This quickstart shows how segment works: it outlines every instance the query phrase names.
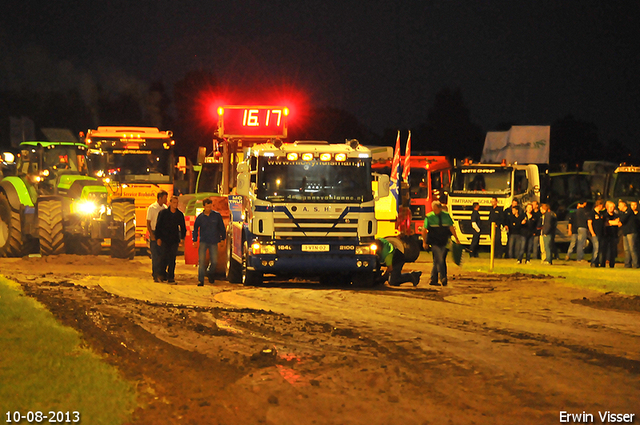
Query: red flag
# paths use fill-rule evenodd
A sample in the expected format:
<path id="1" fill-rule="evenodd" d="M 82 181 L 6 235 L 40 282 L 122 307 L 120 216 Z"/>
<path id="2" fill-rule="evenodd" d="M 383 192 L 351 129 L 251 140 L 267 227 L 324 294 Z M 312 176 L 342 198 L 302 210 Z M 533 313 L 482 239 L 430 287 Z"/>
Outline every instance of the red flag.
<path id="1" fill-rule="evenodd" d="M 395 149 L 394 150 L 394 154 L 391 166 L 391 173 L 390 178 L 393 182 L 393 180 L 398 181 L 399 174 L 400 160 L 400 130 L 398 132 Z"/>
<path id="2" fill-rule="evenodd" d="M 402 180 L 408 184 L 409 183 L 410 169 L 410 164 L 411 142 L 411 133 L 409 130 L 409 133 L 406 146 L 405 156 L 402 175 Z"/>
<path id="3" fill-rule="evenodd" d="M 400 189 L 399 175 L 400 161 L 400 130 L 398 133 L 394 154 L 391 166 L 390 185 L 390 192 L 394 197 L 396 201 L 396 211 L 399 207 L 399 195 Z"/>

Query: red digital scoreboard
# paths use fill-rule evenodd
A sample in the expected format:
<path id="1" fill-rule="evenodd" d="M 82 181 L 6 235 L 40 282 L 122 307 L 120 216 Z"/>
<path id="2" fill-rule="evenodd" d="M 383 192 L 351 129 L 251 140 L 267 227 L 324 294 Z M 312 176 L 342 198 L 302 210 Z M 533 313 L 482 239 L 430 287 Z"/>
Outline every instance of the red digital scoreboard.
<path id="1" fill-rule="evenodd" d="M 231 106 L 222 106 L 217 109 L 219 119 L 218 124 L 218 136 L 224 138 L 260 139 L 269 138 L 287 138 L 287 117 L 289 114 L 289 109 L 282 106 L 269 106 L 265 105 L 257 106 L 252 105 L 246 106 L 233 105 Z"/>

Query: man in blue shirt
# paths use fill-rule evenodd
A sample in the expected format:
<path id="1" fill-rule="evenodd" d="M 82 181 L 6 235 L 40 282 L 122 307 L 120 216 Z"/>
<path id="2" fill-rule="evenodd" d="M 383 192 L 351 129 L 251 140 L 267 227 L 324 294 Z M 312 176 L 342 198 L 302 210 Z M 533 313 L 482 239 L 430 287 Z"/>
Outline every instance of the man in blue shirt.
<path id="1" fill-rule="evenodd" d="M 200 237 L 200 242 L 198 251 L 199 255 L 198 280 L 199 280 L 198 286 L 204 286 L 204 275 L 207 274 L 210 283 L 214 283 L 214 275 L 217 264 L 218 243 L 226 238 L 226 232 L 222 216 L 216 211 L 212 210 L 212 199 L 204 199 L 203 202 L 204 211 L 196 218 L 192 235 L 194 246 L 198 239 L 198 234 Z M 209 266 L 207 271 L 206 264 L 206 254 L 207 248 L 209 251 Z"/>

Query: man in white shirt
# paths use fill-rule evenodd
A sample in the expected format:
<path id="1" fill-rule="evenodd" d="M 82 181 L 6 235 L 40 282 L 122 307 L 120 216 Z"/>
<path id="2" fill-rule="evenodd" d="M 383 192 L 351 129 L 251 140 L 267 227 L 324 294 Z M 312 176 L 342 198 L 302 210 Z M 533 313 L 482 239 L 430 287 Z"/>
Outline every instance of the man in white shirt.
<path id="1" fill-rule="evenodd" d="M 157 244 L 155 233 L 158 215 L 160 211 L 167 208 L 168 193 L 162 189 L 157 195 L 157 201 L 149 206 L 147 212 L 147 228 L 150 240 L 149 239 L 152 263 L 152 274 L 154 282 L 166 281 L 167 277 L 162 274 L 160 270 L 160 248 Z"/>

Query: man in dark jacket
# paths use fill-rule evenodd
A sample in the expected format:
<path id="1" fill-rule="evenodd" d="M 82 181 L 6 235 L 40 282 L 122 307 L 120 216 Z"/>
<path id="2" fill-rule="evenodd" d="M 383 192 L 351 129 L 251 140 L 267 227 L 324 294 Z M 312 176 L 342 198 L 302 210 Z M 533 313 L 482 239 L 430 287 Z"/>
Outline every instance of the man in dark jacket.
<path id="1" fill-rule="evenodd" d="M 615 260 L 617 256 L 618 233 L 621 225 L 620 219 L 617 211 L 615 203 L 611 201 L 607 201 L 605 204 L 604 219 L 604 233 L 603 244 L 601 247 L 602 252 L 601 263 L 601 267 L 605 267 L 607 262 L 609 263 L 609 267 L 611 268 L 615 267 Z"/>
<path id="2" fill-rule="evenodd" d="M 618 207 L 620 218 L 621 227 L 620 228 L 622 235 L 625 253 L 625 268 L 632 268 L 630 267 L 639 268 L 638 259 L 638 254 L 636 250 L 636 241 L 637 237 L 636 218 L 634 212 L 630 209 L 625 201 L 619 200 Z"/>
<path id="3" fill-rule="evenodd" d="M 515 258 L 518 256 L 515 254 L 516 248 L 516 243 L 512 236 L 513 234 L 510 227 L 513 217 L 513 208 L 517 209 L 519 213 L 519 216 L 522 216 L 522 212 L 519 206 L 519 202 L 517 199 L 513 199 L 510 206 L 505 207 L 503 214 L 503 224 L 507 229 L 507 250 L 505 258 Z"/>
<path id="4" fill-rule="evenodd" d="M 517 263 L 521 265 L 524 252 L 526 237 L 523 228 L 526 223 L 526 218 L 522 216 L 519 208 L 517 205 L 513 207 L 510 216 L 508 226 L 510 237 L 510 241 L 513 252 L 509 255 L 513 258 L 517 258 Z"/>
<path id="5" fill-rule="evenodd" d="M 577 206 L 577 210 L 570 214 L 568 233 L 571 237 L 571 241 L 565 260 L 569 260 L 574 247 L 576 248 L 577 260 L 579 262 L 583 261 L 584 253 L 584 247 L 586 240 L 588 231 L 587 226 L 587 218 L 586 201 L 580 201 Z"/>
<path id="6" fill-rule="evenodd" d="M 169 283 L 175 283 L 175 267 L 178 248 L 182 241 L 186 235 L 186 229 L 184 216 L 182 212 L 178 210 L 178 196 L 172 196 L 168 208 L 163 210 L 159 213 L 155 232 L 157 243 L 161 250 L 162 259 L 161 262 L 161 272 L 166 275 Z"/>
<path id="7" fill-rule="evenodd" d="M 217 264 L 218 243 L 226 238 L 226 232 L 222 216 L 216 211 L 212 210 L 212 199 L 203 199 L 203 205 L 204 211 L 196 218 L 192 235 L 193 244 L 195 245 L 198 240 L 198 234 L 200 238 L 198 250 L 199 257 L 198 272 L 198 286 L 203 286 L 205 273 L 210 283 L 214 283 L 214 275 Z M 207 249 L 209 252 L 209 267 L 207 271 L 206 263 L 207 261 L 206 255 Z"/>
<path id="8" fill-rule="evenodd" d="M 604 202 L 602 199 L 598 199 L 595 204 L 593 209 L 588 216 L 587 222 L 591 243 L 592 241 L 593 253 L 591 263 L 591 267 L 599 267 L 604 263 L 602 251 L 604 244 Z"/>
<path id="9" fill-rule="evenodd" d="M 473 210 L 471 216 L 472 235 L 472 240 L 469 248 L 470 252 L 470 257 L 478 258 L 478 251 L 481 233 L 481 218 L 479 212 L 480 207 L 478 202 L 473 202 Z"/>
<path id="10" fill-rule="evenodd" d="M 531 202 L 533 210 L 532 214 L 536 223 L 536 227 L 535 231 L 533 235 L 534 236 L 533 241 L 533 258 L 540 259 L 540 255 L 541 251 L 540 246 L 540 236 L 542 227 L 541 222 L 542 224 L 542 215 L 541 215 L 538 201 L 534 201 Z"/>
<path id="11" fill-rule="evenodd" d="M 495 258 L 501 258 L 503 250 L 502 241 L 502 226 L 504 223 L 504 218 L 503 209 L 498 206 L 498 202 L 496 197 L 491 197 L 491 208 L 489 214 L 489 219 L 490 225 L 495 222 L 495 237 L 493 242 Z"/>
<path id="12" fill-rule="evenodd" d="M 636 201 L 631 201 L 629 204 L 630 209 L 634 216 L 636 225 L 636 242 L 635 249 L 638 254 L 640 259 L 640 211 L 638 207 L 638 202 Z"/>

